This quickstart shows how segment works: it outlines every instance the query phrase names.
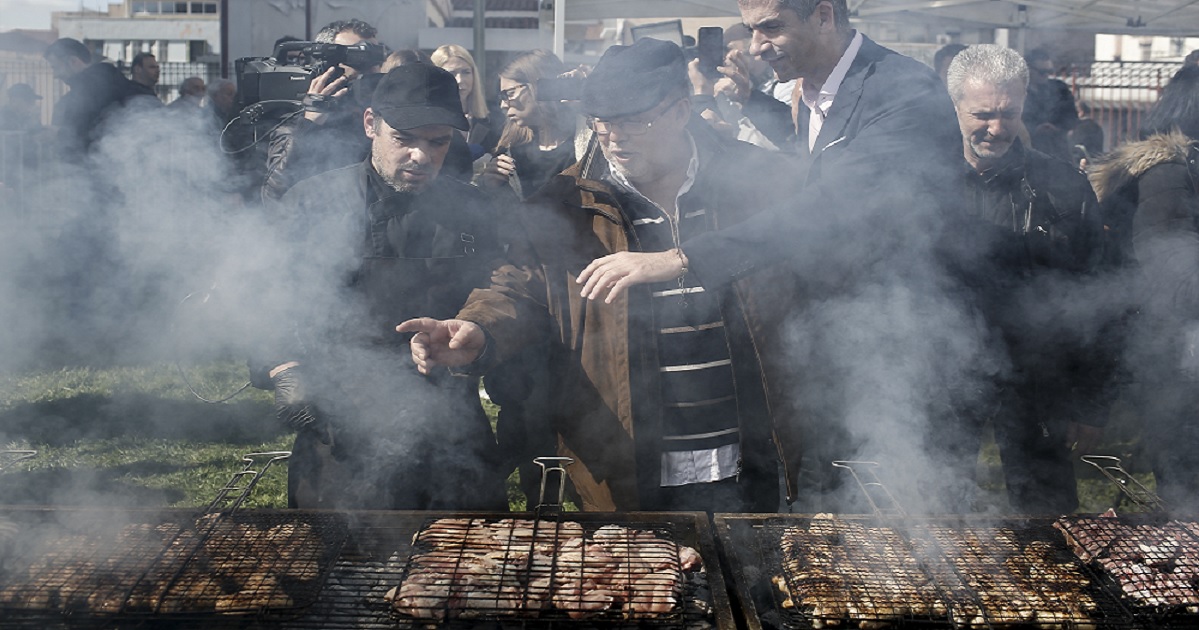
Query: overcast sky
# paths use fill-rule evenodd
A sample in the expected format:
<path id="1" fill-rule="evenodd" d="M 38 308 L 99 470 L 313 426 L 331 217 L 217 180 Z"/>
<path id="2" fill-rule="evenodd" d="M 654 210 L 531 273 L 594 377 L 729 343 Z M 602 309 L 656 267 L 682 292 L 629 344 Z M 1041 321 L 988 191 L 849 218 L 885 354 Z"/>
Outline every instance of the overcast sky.
<path id="1" fill-rule="evenodd" d="M 107 7 L 108 2 L 104 0 L 0 0 L 0 32 L 15 29 L 49 29 L 51 25 L 50 15 L 54 11 L 67 11 L 78 10 L 82 7 L 86 9 L 101 10 Z"/>

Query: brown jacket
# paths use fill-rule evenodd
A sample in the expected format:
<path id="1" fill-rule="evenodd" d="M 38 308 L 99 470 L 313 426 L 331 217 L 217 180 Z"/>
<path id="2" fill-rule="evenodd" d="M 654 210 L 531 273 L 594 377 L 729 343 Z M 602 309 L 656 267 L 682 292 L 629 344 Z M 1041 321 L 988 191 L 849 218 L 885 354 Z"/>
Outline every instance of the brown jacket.
<path id="1" fill-rule="evenodd" d="M 587 510 L 653 510 L 659 472 L 655 436 L 660 434 L 655 328 L 645 324 L 652 297 L 646 284 L 633 288 L 626 297 L 609 304 L 582 299 L 576 277 L 594 258 L 639 247 L 629 239 L 633 229 L 608 183 L 579 177 L 584 168 L 577 164 L 550 182 L 535 199 L 517 211 L 530 248 L 513 248 L 512 263 L 496 271 L 491 288 L 476 290 L 458 316 L 481 325 L 490 335 L 497 361 L 513 356 L 521 348 L 549 334 L 551 343 L 551 374 L 555 375 L 550 415 L 559 440 L 559 453 L 577 460 L 567 471 Z M 768 268 L 733 283 L 722 308 L 732 338 L 749 340 L 732 348 L 734 370 L 756 370 L 766 390 L 751 409 L 742 408 L 742 417 L 756 417 L 755 427 L 742 427 L 743 468 L 754 467 L 762 474 L 773 474 L 779 457 L 786 463 L 787 497 L 794 500 L 799 456 L 797 433 L 799 419 L 788 399 L 781 352 L 785 318 L 797 296 L 796 281 L 782 268 Z M 779 155 L 742 143 L 726 144 L 695 132 L 701 167 L 691 194 L 698 194 L 713 230 L 735 222 L 789 197 L 783 189 L 791 166 L 780 161 Z M 751 404 L 755 396 L 739 396 L 739 405 Z"/>

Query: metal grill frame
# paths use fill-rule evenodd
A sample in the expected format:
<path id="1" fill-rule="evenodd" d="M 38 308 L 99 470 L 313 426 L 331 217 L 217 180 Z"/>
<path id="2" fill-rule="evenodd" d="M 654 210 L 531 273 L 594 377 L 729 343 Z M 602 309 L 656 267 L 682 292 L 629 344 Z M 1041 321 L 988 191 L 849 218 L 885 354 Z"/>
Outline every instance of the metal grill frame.
<path id="1" fill-rule="evenodd" d="M 426 569 L 434 576 L 450 576 L 450 583 L 438 586 L 445 596 L 445 602 L 416 607 L 420 615 L 414 618 L 398 613 L 405 620 L 469 618 L 473 622 L 511 622 L 515 620 L 569 619 L 572 613 L 587 621 L 633 621 L 652 626 L 689 626 L 692 621 L 703 621 L 708 614 L 687 609 L 687 573 L 682 569 L 680 535 L 671 524 L 627 527 L 621 523 L 581 523 L 564 515 L 552 519 L 430 519 L 423 524 L 397 589 L 411 583 L 418 587 Z M 609 526 L 621 527 L 623 535 L 652 535 L 666 569 L 677 574 L 669 580 L 644 578 L 639 584 L 633 581 L 634 574 L 626 567 L 624 591 L 611 591 L 622 606 L 589 611 L 584 605 L 584 590 L 579 590 L 578 599 L 563 601 L 559 588 L 580 579 L 610 574 L 589 563 L 588 549 L 622 547 L 628 552 L 637 548 L 639 542 L 628 538 L 603 544 L 595 534 Z M 677 586 L 681 599 L 670 612 L 654 613 L 624 609 L 647 601 L 654 587 Z M 461 569 L 488 554 L 502 553 L 499 575 L 468 572 L 474 584 L 458 577 Z M 567 561 L 564 545 L 577 541 L 578 561 Z M 535 554 L 549 560 L 549 565 L 534 562 Z M 496 539 L 493 534 L 507 532 L 507 539 Z M 449 602 L 455 599 L 465 608 L 452 607 Z M 533 587 L 533 581 L 541 581 L 545 586 Z"/>
<path id="2" fill-rule="evenodd" d="M 287 614 L 225 615 L 214 614 L 195 618 L 145 616 L 135 627 L 150 630 L 212 630 L 226 627 L 241 630 L 391 630 L 432 627 L 427 623 L 402 623 L 383 596 L 400 582 L 405 561 L 411 552 L 413 536 L 426 520 L 440 518 L 532 518 L 531 513 L 465 513 L 397 511 L 358 511 L 343 513 L 349 523 L 349 539 L 329 571 L 319 597 L 310 607 Z M 716 543 L 706 514 L 689 512 L 639 513 L 570 513 L 563 518 L 598 525 L 617 524 L 638 529 L 672 528 L 680 535 L 679 543 L 695 548 L 702 556 L 712 603 L 711 626 L 717 630 L 737 630 L 737 624 L 718 557 Z M 26 630 L 88 630 L 115 627 L 110 620 L 89 616 L 71 615 L 51 619 L 43 616 L 35 619 L 4 618 L 2 627 Z M 608 630 L 645 627 L 639 620 L 515 620 L 487 626 L 552 630 L 557 629 L 601 628 Z M 479 628 L 478 622 L 464 621 L 431 625 L 442 628 Z M 274 510 L 242 510 L 242 513 L 270 513 L 286 515 L 291 512 Z M 62 509 L 45 509 L 51 516 Z"/>
<path id="3" fill-rule="evenodd" d="M 70 563 L 63 586 L 75 599 L 54 599 L 52 585 L 34 585 L 25 590 L 25 596 L 43 596 L 45 605 L 0 606 L 5 617 L 36 621 L 95 619 L 138 622 L 159 619 L 289 615 L 314 603 L 349 533 L 344 517 L 332 512 L 263 512 L 209 513 L 198 518 L 195 510 L 124 510 L 73 508 L 7 509 L 0 514 L 37 529 L 34 544 L 8 558 L 0 579 L 1 588 L 6 575 L 20 574 L 52 553 L 63 552 Z M 299 553 L 279 553 L 273 558 L 249 556 L 272 550 L 271 543 L 259 542 L 274 526 L 306 524 L 319 548 L 311 547 Z M 89 600 L 98 592 L 107 596 L 108 608 Z M 241 565 L 229 562 L 239 554 L 247 558 Z M 62 534 L 73 536 L 73 543 L 61 543 Z M 218 613 L 218 598 L 223 595 L 225 604 Z M 226 563 L 215 566 L 208 564 L 219 559 Z M 244 604 L 234 595 L 240 591 Z M 21 594 L 20 584 L 12 586 Z"/>
<path id="4" fill-rule="evenodd" d="M 780 537 L 785 527 L 806 527 L 816 515 L 754 514 L 716 514 L 714 520 L 719 543 L 725 555 L 721 558 L 734 577 L 738 602 L 745 615 L 745 625 L 750 630 L 760 630 L 764 628 L 809 629 L 821 625 L 798 608 L 786 610 L 781 607 L 781 596 L 771 581 L 775 575 L 785 575 Z M 967 592 L 956 596 L 959 604 L 972 602 L 982 611 L 983 603 L 959 567 L 955 567 L 928 528 L 952 528 L 1008 527 L 1017 532 L 1024 544 L 1036 541 L 1052 544 L 1061 560 L 1077 560 L 1052 526 L 1053 518 L 1027 517 L 990 517 L 978 515 L 957 515 L 946 517 L 909 517 L 901 519 L 880 519 L 876 516 L 837 514 L 837 519 L 870 527 L 891 527 L 899 529 L 904 538 L 922 540 L 913 551 L 931 576 L 950 583 L 941 585 L 942 589 L 954 590 L 955 580 Z M 1139 621 L 1103 583 L 1101 576 L 1083 562 L 1077 561 L 1076 565 L 1089 584 L 1088 592 L 1101 606 L 1104 617 L 1093 622 L 1099 627 L 1120 628 L 1139 627 Z M 959 626 L 948 612 L 945 619 L 902 617 L 878 620 L 892 627 L 949 628 Z M 1003 627 L 1012 624 L 984 619 L 982 627 Z M 793 601 L 798 604 L 798 595 L 792 592 Z M 1029 622 L 1024 627 L 1035 627 L 1036 622 Z M 1066 621 L 1055 627 L 1069 627 Z"/>
<path id="5" fill-rule="evenodd" d="M 1077 514 L 1059 517 L 1056 521 L 1110 523 L 1114 526 L 1105 533 L 1115 534 L 1116 538 L 1124 537 L 1105 546 L 1103 555 L 1113 547 L 1122 548 L 1126 554 L 1141 559 L 1135 564 L 1167 564 L 1181 556 L 1183 547 L 1199 552 L 1199 528 L 1186 527 L 1186 523 L 1195 524 L 1196 520 L 1183 521 L 1162 513 L 1134 513 L 1116 516 L 1088 515 Z M 1079 558 L 1092 568 L 1109 589 L 1124 601 L 1136 617 L 1141 619 L 1150 627 L 1199 627 L 1199 585 L 1192 584 L 1191 590 L 1194 594 L 1193 602 L 1173 604 L 1152 605 L 1126 591 L 1123 581 L 1105 567 L 1101 559 L 1096 557 L 1088 559 Z M 1162 536 L 1173 535 L 1179 540 L 1179 552 L 1170 556 L 1152 557 L 1151 553 L 1139 545 L 1137 539 L 1127 537 L 1144 528 L 1152 528 L 1159 531 Z M 1191 563 L 1198 562 L 1199 553 L 1186 556 Z M 1064 537 L 1066 532 L 1058 532 Z"/>

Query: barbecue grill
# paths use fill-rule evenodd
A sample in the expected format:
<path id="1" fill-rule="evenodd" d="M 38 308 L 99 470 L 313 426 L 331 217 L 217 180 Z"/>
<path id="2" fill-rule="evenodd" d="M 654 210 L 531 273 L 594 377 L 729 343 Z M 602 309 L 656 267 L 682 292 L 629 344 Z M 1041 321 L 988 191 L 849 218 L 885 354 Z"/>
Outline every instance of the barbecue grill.
<path id="1" fill-rule="evenodd" d="M 270 465 L 288 458 L 289 452 L 247 454 L 243 466 L 199 515 L 192 511 L 125 513 L 48 508 L 15 510 L 4 515 L 0 551 L 0 609 L 6 621 L 21 620 L 34 624 L 65 617 L 106 618 L 117 623 L 220 613 L 225 616 L 277 614 L 307 607 L 318 597 L 322 582 L 347 536 L 345 519 L 337 514 L 240 512 L 238 508 Z"/>
<path id="2" fill-rule="evenodd" d="M 1050 518 L 1005 518 L 968 517 L 881 519 L 873 515 L 717 515 L 716 531 L 750 630 L 770 628 L 873 627 L 1105 627 L 1109 628 L 1150 627 L 1149 618 L 1136 616 L 1104 585 L 1104 579 L 1069 551 Z"/>
<path id="3" fill-rule="evenodd" d="M 716 515 L 716 530 L 749 628 L 896 627 L 957 627 L 1120 628 L 1136 626 L 1138 620 L 1104 584 L 1102 577 L 1069 550 L 1050 518 L 958 516 L 936 518 L 908 516 L 879 479 L 871 462 L 834 462 L 851 473 L 874 511 L 873 515 Z"/>
<path id="4" fill-rule="evenodd" d="M 204 511 L 22 507 L 0 508 L 0 523 L 12 523 L 10 530 L 0 526 L 0 624 L 18 628 L 307 628 L 316 629 L 452 627 L 621 628 L 732 629 L 736 626 L 705 513 L 561 514 L 562 486 L 555 503 L 543 504 L 534 514 L 379 511 L 348 512 L 238 509 L 268 467 L 288 456 L 287 452 L 246 455 L 245 465 Z M 427 568 L 429 555 L 451 548 L 461 562 L 480 531 L 507 523 L 533 527 L 525 543 L 550 562 L 520 567 L 515 555 L 523 549 L 517 529 L 503 549 L 515 571 L 483 576 L 498 586 L 523 585 L 526 601 L 536 582 L 556 595 L 548 606 L 488 607 L 485 597 L 469 601 L 464 614 L 457 609 L 463 598 L 425 606 L 397 607 L 395 594 Z M 562 586 L 580 578 L 593 579 L 587 553 L 570 554 L 572 539 L 583 553 L 588 545 L 638 554 L 620 567 L 629 585 L 612 606 L 598 610 L 579 593 L 575 601 Z M 654 575 L 633 572 L 633 564 L 651 564 Z M 451 581 L 449 591 L 457 596 L 467 591 Z M 669 601 L 666 607 L 648 606 L 662 601 L 663 590 Z M 557 459 L 550 473 L 565 473 Z"/>
<path id="5" fill-rule="evenodd" d="M 342 514 L 283 510 L 241 510 L 241 518 L 256 523 L 318 522 L 321 518 L 342 518 L 348 529 L 348 540 L 328 567 L 322 587 L 309 604 L 283 609 L 268 608 L 235 614 L 212 611 L 184 615 L 163 613 L 104 615 L 85 610 L 63 610 L 54 612 L 4 611 L 2 626 L 33 629 L 155 627 L 189 630 L 220 628 L 271 629 L 290 628 L 315 630 L 429 628 L 430 620 L 410 619 L 396 613 L 387 598 L 387 592 L 403 583 L 414 548 L 413 537 L 431 522 L 441 518 L 495 521 L 505 518 L 531 518 L 532 514 L 458 513 L 392 511 L 363 511 Z M 497 617 L 435 621 L 437 627 L 604 628 L 636 627 L 732 629 L 736 627 L 706 515 L 699 513 L 570 513 L 569 519 L 592 531 L 611 525 L 649 531 L 700 551 L 706 570 L 707 589 L 700 589 L 695 582 L 686 582 L 684 597 L 706 600 L 706 613 L 697 608 L 650 619 L 627 618 L 616 613 L 575 620 L 561 611 L 550 611 L 517 619 Z M 121 522 L 142 524 L 182 522 L 195 517 L 194 511 L 176 509 L 124 511 L 102 509 L 22 508 L 0 508 L 0 517 L 19 522 L 51 523 Z"/>

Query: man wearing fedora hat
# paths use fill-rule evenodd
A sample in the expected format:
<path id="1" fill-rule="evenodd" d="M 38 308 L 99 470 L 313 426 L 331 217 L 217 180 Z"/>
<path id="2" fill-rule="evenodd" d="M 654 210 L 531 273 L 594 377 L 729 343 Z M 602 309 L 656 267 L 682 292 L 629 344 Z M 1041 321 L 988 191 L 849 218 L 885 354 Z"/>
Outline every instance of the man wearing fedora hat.
<path id="1" fill-rule="evenodd" d="M 496 213 L 475 188 L 438 175 L 455 132 L 468 128 L 453 76 L 431 65 L 413 64 L 394 69 L 381 79 L 363 116 L 363 127 L 372 147 L 366 161 L 300 181 L 283 197 L 287 233 L 296 249 L 287 257 L 279 310 L 269 311 L 277 333 L 263 344 L 263 359 L 250 363 L 253 383 L 274 391 L 278 418 L 297 433 L 289 468 L 289 502 L 294 507 L 308 508 L 504 510 L 507 506 L 494 438 L 478 396 L 478 380 L 438 373 L 422 375 L 413 369 L 394 326 L 408 317 L 433 313 L 451 317 L 475 287 L 486 286 L 494 261 L 502 255 Z"/>
<path id="2" fill-rule="evenodd" d="M 775 153 L 718 137 L 692 110 L 684 53 L 673 43 L 644 38 L 631 46 L 610 47 L 587 79 L 580 103 L 602 152 L 555 177 L 518 212 L 530 251 L 514 246 L 510 264 L 497 271 L 489 288 L 475 292 L 454 320 L 426 318 L 405 322 L 398 330 L 417 333 L 411 342 L 413 359 L 423 373 L 450 367 L 482 370 L 547 337 L 550 343 L 550 373 L 557 376 L 548 415 L 562 454 L 576 461 L 566 469 L 585 510 L 630 510 L 775 511 L 779 502 L 779 467 L 782 463 L 789 497 L 794 498 L 794 465 L 793 430 L 787 401 L 776 397 L 781 361 L 771 354 L 793 292 L 787 273 L 761 273 L 722 291 L 706 292 L 688 277 L 641 285 L 613 300 L 589 300 L 580 295 L 579 274 L 592 260 L 618 251 L 669 252 L 687 238 L 740 220 L 786 195 L 785 187 L 762 187 L 759 178 L 781 180 L 785 168 Z"/>

